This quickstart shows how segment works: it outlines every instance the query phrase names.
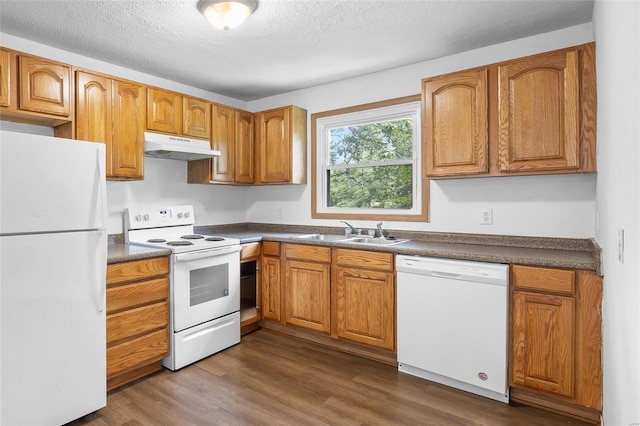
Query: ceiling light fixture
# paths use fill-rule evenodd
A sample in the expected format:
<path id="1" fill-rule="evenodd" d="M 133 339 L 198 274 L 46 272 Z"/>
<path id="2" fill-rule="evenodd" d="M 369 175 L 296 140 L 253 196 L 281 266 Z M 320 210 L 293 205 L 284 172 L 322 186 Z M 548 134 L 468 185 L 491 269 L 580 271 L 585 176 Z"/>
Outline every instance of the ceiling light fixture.
<path id="1" fill-rule="evenodd" d="M 200 0 L 198 3 L 198 9 L 208 20 L 214 27 L 224 30 L 228 30 L 236 27 L 243 23 L 246 19 L 257 7 L 257 1 L 253 0 L 234 0 L 230 1 L 220 0 Z"/>

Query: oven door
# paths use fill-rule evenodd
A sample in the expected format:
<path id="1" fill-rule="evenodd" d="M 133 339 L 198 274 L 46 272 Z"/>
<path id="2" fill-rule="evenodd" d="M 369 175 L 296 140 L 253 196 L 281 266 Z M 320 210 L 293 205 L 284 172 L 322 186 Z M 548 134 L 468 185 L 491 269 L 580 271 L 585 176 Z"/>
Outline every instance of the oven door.
<path id="1" fill-rule="evenodd" d="M 231 246 L 178 254 L 173 255 L 172 293 L 173 331 L 177 332 L 231 313 L 239 310 L 240 300 L 239 292 L 240 282 L 240 245 Z"/>

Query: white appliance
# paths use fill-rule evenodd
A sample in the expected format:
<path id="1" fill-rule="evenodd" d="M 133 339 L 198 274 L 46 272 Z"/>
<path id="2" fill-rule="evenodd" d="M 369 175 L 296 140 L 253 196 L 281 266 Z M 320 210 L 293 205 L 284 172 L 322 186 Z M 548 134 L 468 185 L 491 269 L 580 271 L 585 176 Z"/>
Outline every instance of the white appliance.
<path id="1" fill-rule="evenodd" d="M 106 214 L 105 149 L 103 144 L 4 131 L 0 132 L 0 425 L 61 425 L 106 406 L 106 327 L 105 304 L 107 249 Z"/>
<path id="2" fill-rule="evenodd" d="M 397 255 L 396 259 L 397 279 L 397 330 L 399 371 L 470 392 L 505 403 L 509 402 L 509 392 L 507 380 L 507 333 L 508 311 L 507 305 L 508 265 Z"/>
<path id="3" fill-rule="evenodd" d="M 159 208 L 126 209 L 125 214 L 125 239 L 129 244 L 171 249 L 170 300 L 170 355 L 161 361 L 166 368 L 177 370 L 240 342 L 240 240 L 231 238 L 194 234 L 195 219 L 193 206 L 174 206 Z"/>
<path id="4" fill-rule="evenodd" d="M 178 160 L 184 160 L 188 161 L 213 158 L 221 155 L 220 151 L 212 150 L 209 141 L 205 140 L 193 139 L 149 132 L 145 132 L 145 155 L 153 157 Z"/>

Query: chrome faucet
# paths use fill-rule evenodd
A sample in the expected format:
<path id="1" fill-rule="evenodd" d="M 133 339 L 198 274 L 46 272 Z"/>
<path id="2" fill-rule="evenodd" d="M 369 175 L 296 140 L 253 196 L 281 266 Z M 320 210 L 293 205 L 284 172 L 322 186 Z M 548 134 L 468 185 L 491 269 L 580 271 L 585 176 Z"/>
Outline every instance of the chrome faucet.
<path id="1" fill-rule="evenodd" d="M 386 238 L 382 227 L 382 222 L 379 222 L 377 225 L 378 230 L 381 238 L 385 239 Z"/>
<path id="2" fill-rule="evenodd" d="M 362 231 L 362 229 L 353 227 L 352 225 L 345 221 L 339 221 L 345 224 L 350 228 L 352 232 L 358 235 L 361 235 Z"/>

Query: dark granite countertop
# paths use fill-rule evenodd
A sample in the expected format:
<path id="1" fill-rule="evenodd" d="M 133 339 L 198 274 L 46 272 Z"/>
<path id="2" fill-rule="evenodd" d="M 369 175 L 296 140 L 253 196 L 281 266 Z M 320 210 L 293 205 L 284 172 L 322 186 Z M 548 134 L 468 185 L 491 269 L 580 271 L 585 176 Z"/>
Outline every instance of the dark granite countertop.
<path id="1" fill-rule="evenodd" d="M 124 244 L 120 235 L 110 235 L 109 238 L 107 264 L 118 263 L 129 261 L 151 258 L 171 255 L 171 251 L 166 249 L 159 249 L 134 245 Z"/>
<path id="2" fill-rule="evenodd" d="M 194 229 L 199 233 L 217 235 L 239 239 L 243 243 L 262 241 L 271 241 L 386 252 L 398 254 L 437 257 L 441 258 L 562 268 L 590 270 L 600 274 L 600 248 L 593 239 L 582 239 L 511 236 L 407 231 L 386 231 L 398 238 L 411 240 L 406 242 L 390 246 L 366 246 L 355 243 L 336 242 L 344 228 L 269 224 L 244 223 L 229 225 L 199 226 Z M 170 250 L 145 247 L 125 244 L 121 235 L 109 235 L 108 263 L 113 263 L 171 255 Z M 300 239 L 301 235 L 314 233 L 336 235 L 335 239 L 321 240 Z"/>
<path id="3" fill-rule="evenodd" d="M 317 227 L 249 223 L 251 224 L 208 226 L 195 227 L 197 232 L 237 238 L 243 243 L 259 241 L 272 241 L 387 252 L 398 254 L 426 256 L 453 259 L 562 268 L 590 270 L 600 274 L 600 248 L 593 239 L 583 239 L 511 236 L 403 231 L 386 231 L 398 238 L 409 239 L 410 241 L 390 246 L 363 246 L 362 244 L 331 241 L 300 239 L 300 235 L 315 233 L 341 235 L 343 228 Z"/>

